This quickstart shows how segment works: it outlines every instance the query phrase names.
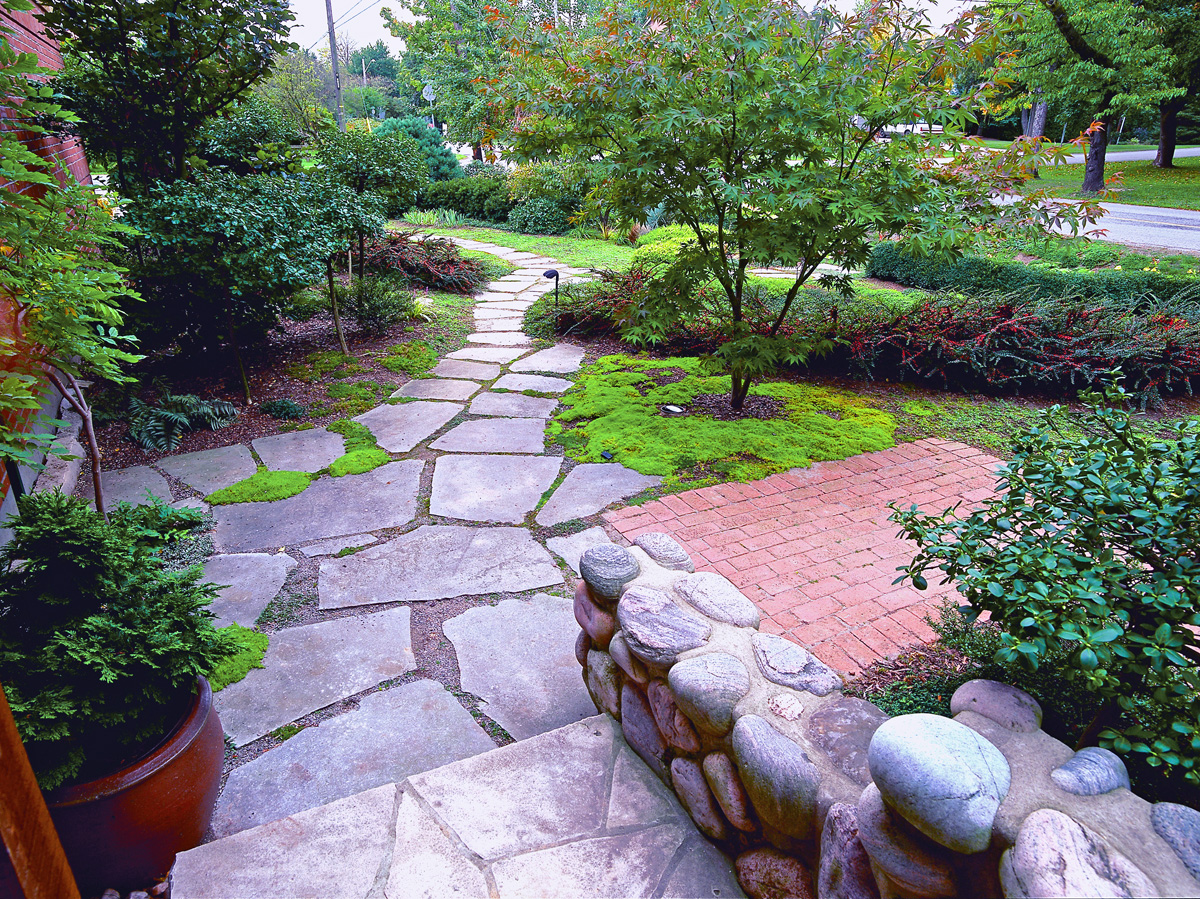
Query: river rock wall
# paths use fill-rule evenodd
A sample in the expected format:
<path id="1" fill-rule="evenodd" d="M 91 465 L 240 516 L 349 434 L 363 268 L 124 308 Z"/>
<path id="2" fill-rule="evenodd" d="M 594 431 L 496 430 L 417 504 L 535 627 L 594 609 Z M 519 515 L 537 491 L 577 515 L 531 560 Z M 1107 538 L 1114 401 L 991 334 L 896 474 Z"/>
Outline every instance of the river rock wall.
<path id="1" fill-rule="evenodd" d="M 589 549 L 582 558 L 574 611 L 582 630 L 575 649 L 596 707 L 619 720 L 628 743 L 675 792 L 701 830 L 735 858 L 739 880 L 751 897 L 818 896 L 828 899 L 865 899 L 869 897 L 1200 896 L 1200 812 L 1172 803 L 1151 804 L 1130 792 L 1128 775 L 1119 757 L 1103 749 L 1072 750 L 1040 729 L 1042 710 L 1028 694 L 993 681 L 971 681 L 953 694 L 953 719 L 919 713 L 890 718 L 870 702 L 842 695 L 842 678 L 801 646 L 759 630 L 759 611 L 733 584 L 718 574 L 697 571 L 683 548 L 666 534 L 645 534 L 630 549 L 609 543 Z"/>

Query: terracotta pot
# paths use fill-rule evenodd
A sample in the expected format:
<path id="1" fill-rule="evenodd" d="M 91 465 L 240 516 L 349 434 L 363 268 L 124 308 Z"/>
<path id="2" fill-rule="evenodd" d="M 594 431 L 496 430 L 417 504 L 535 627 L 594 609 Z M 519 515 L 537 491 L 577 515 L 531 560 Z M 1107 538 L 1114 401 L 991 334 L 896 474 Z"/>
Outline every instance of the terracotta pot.
<path id="1" fill-rule="evenodd" d="M 168 736 L 141 759 L 110 775 L 52 791 L 46 795 L 47 804 L 81 893 L 85 896 L 111 888 L 124 892 L 148 887 L 167 874 L 177 853 L 198 845 L 208 827 L 220 786 L 224 753 L 224 736 L 207 680 L 202 676 L 187 712 Z"/>

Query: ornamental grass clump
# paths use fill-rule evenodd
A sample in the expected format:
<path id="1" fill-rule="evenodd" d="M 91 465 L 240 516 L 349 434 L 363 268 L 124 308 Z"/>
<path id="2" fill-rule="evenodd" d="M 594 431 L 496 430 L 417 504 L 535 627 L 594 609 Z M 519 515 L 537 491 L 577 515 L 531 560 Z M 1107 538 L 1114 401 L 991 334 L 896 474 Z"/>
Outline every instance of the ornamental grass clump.
<path id="1" fill-rule="evenodd" d="M 1169 769 L 1200 785 L 1200 654 L 1196 634 L 1200 616 L 1200 435 L 1195 421 L 1175 426 L 1175 440 L 1154 440 L 1136 427 L 1125 407 L 1130 397 L 1117 386 L 1102 394 L 1084 394 L 1088 411 L 1076 436 L 1062 437 L 1066 409 L 1056 406 L 1043 413 L 1042 421 L 1015 440 L 1013 459 L 1001 472 L 998 495 L 964 518 L 952 510 L 936 515 L 895 508 L 893 519 L 921 549 L 901 578 L 924 590 L 927 570 L 938 569 L 959 588 L 975 617 L 986 610 L 1003 631 L 995 659 L 1004 665 L 1020 661 L 1032 669 L 1059 658 L 1068 681 L 1087 686 L 1103 703 L 1079 739 L 1079 746 L 1098 744 L 1122 754 L 1135 754 L 1149 766 Z"/>
<path id="2" fill-rule="evenodd" d="M 161 527 L 129 506 L 119 505 L 107 521 L 83 500 L 46 491 L 18 499 L 19 516 L 7 521 L 14 539 L 0 550 L 0 679 L 36 775 L 43 790 L 109 772 L 151 748 L 185 712 L 199 676 L 210 671 L 231 652 L 228 641 L 214 629 L 209 605 L 216 595 L 216 587 L 201 582 L 200 568 L 167 572 L 152 552 L 174 528 L 174 522 L 155 516 Z"/>

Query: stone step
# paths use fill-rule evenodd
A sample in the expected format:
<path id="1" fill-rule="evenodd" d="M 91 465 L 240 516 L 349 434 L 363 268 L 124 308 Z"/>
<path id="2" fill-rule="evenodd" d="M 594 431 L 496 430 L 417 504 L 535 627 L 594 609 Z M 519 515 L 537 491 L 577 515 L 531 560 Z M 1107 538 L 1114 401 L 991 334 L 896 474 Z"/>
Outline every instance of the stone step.
<path id="1" fill-rule="evenodd" d="M 564 727 L 226 837 L 179 855 L 172 874 L 173 899 L 273 899 L 277 897 L 318 896 L 333 899 L 436 897 L 602 897 L 742 897 L 730 860 L 703 837 L 674 796 L 629 748 L 612 718 L 601 714 Z"/>

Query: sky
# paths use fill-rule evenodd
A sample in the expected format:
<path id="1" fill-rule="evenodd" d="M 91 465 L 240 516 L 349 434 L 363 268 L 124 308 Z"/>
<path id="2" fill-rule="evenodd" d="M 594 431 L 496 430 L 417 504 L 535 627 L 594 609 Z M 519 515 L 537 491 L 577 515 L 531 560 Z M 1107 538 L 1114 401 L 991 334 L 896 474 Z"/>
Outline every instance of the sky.
<path id="1" fill-rule="evenodd" d="M 381 39 L 392 49 L 394 55 L 399 55 L 403 47 L 403 43 L 388 32 L 379 13 L 381 7 L 388 6 L 397 16 L 403 12 L 398 0 L 331 0 L 336 32 L 347 34 L 355 46 L 365 46 Z M 291 7 L 296 16 L 290 38 L 304 48 L 327 46 L 327 17 L 325 0 L 291 0 Z M 918 4 L 928 10 L 934 25 L 939 26 L 949 21 L 968 3 L 963 0 L 917 0 Z M 857 0 L 834 0 L 835 7 L 844 12 L 851 11 L 857 4 Z"/>

